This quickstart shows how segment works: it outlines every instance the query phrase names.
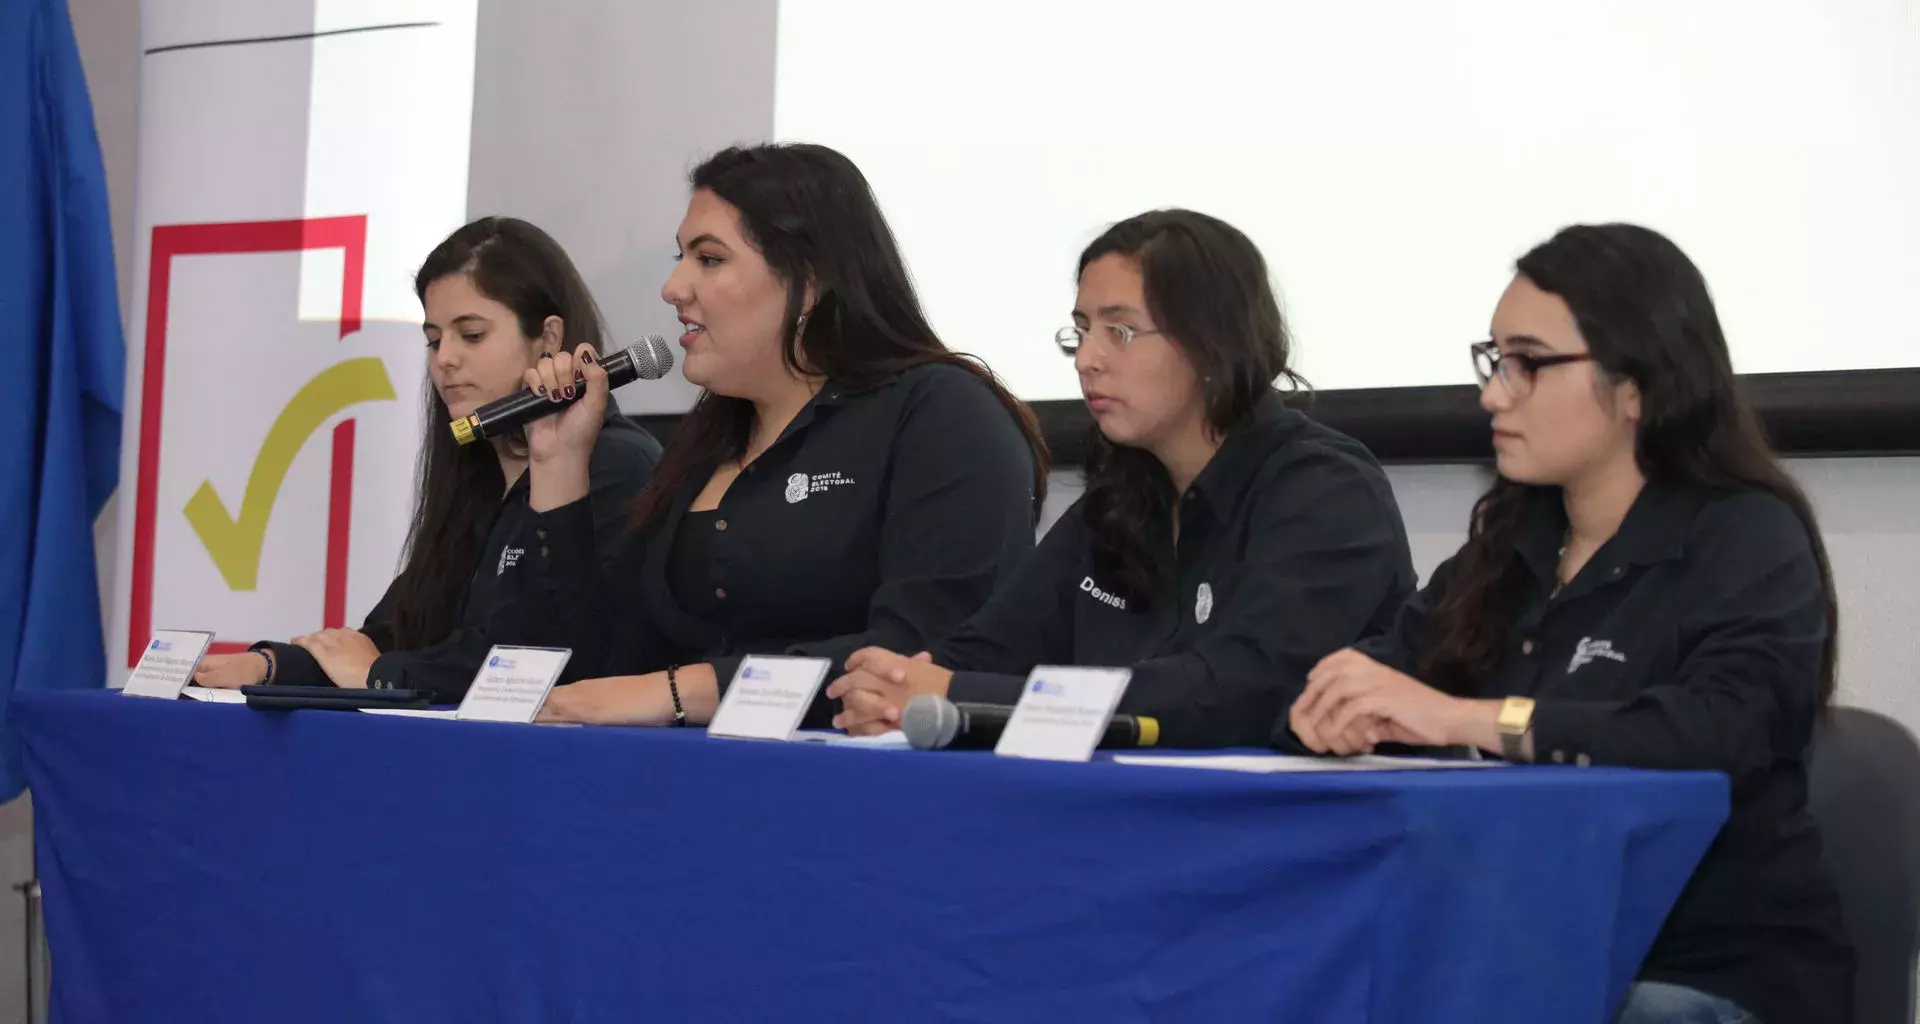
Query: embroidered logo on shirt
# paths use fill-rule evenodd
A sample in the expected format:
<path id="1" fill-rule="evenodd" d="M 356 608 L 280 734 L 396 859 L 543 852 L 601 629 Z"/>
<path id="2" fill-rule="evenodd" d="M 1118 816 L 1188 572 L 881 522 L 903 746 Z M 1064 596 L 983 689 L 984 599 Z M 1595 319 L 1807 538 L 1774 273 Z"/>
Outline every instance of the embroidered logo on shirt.
<path id="1" fill-rule="evenodd" d="M 840 472 L 835 471 L 811 474 L 795 473 L 788 478 L 785 493 L 787 503 L 796 503 L 804 499 L 810 494 L 817 494 L 834 488 L 854 484 L 854 480 Z"/>
<path id="2" fill-rule="evenodd" d="M 502 549 L 495 576 L 502 576 L 507 569 L 516 565 L 524 553 L 525 548 L 516 548 L 508 547 Z"/>
<path id="3" fill-rule="evenodd" d="M 1590 638 L 1582 638 L 1578 643 L 1567 670 L 1569 675 L 1597 659 L 1605 659 L 1624 664 L 1627 660 L 1624 654 L 1614 649 L 1609 640 L 1594 640 Z"/>
<path id="4" fill-rule="evenodd" d="M 1198 587 L 1195 608 L 1195 618 L 1196 624 L 1203 624 L 1209 619 L 1214 606 L 1214 599 L 1212 590 L 1209 584 L 1205 582 L 1201 582 Z"/>
<path id="5" fill-rule="evenodd" d="M 1113 594 L 1104 591 L 1098 588 L 1091 576 L 1086 576 L 1080 585 L 1082 591 L 1087 593 L 1096 600 L 1120 610 L 1126 610 L 1127 604 L 1125 599 Z"/>

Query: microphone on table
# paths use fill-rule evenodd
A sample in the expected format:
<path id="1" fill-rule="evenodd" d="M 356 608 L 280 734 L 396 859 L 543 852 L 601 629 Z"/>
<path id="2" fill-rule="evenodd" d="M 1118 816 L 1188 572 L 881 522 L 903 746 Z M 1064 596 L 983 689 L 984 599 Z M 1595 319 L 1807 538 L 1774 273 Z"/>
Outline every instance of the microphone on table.
<path id="1" fill-rule="evenodd" d="M 450 422 L 450 428 L 457 443 L 463 447 L 479 440 L 500 436 L 529 422 L 561 411 L 584 396 L 584 388 L 577 391 L 574 398 L 554 401 L 525 387 L 513 394 L 488 403 L 469 415 Z M 654 380 L 664 377 L 673 367 L 674 357 L 663 335 L 645 335 L 632 346 L 598 360 L 608 376 L 609 388 L 618 388 L 639 379 Z"/>
<path id="2" fill-rule="evenodd" d="M 1014 709 L 1006 705 L 954 702 L 934 694 L 922 694 L 911 699 L 902 714 L 901 729 L 912 748 L 926 750 L 949 749 L 993 749 L 1004 731 Z M 1097 746 L 1101 749 L 1124 749 L 1156 746 L 1159 736 L 1159 723 L 1152 717 L 1115 714 Z"/>

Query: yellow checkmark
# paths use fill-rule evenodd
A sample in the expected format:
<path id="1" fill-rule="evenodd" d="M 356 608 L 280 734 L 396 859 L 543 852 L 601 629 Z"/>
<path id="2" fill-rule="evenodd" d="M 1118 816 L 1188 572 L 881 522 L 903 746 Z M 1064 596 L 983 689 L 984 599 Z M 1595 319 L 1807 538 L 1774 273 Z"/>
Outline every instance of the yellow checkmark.
<path id="1" fill-rule="evenodd" d="M 203 481 L 183 510 L 231 590 L 254 591 L 266 528 L 279 491 L 294 458 L 310 436 L 335 414 L 357 403 L 395 399 L 395 394 L 381 359 L 369 357 L 348 360 L 330 367 L 300 389 L 270 427 L 247 481 L 238 517 L 231 517 L 210 481 Z"/>

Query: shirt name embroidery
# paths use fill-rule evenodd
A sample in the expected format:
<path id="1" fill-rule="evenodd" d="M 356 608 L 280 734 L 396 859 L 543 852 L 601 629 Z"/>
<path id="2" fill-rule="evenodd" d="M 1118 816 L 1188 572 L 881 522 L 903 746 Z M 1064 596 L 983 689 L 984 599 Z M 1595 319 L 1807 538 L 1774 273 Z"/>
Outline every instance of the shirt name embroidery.
<path id="1" fill-rule="evenodd" d="M 1096 600 L 1120 610 L 1126 610 L 1127 604 L 1126 599 L 1099 589 L 1090 575 L 1082 579 L 1080 590 L 1087 593 Z"/>
<path id="2" fill-rule="evenodd" d="M 1604 659 L 1624 664 L 1627 659 L 1623 652 L 1616 651 L 1609 640 L 1594 640 L 1590 638 L 1582 638 L 1578 643 L 1567 670 L 1569 676 L 1582 667 L 1598 659 Z"/>
<path id="3" fill-rule="evenodd" d="M 784 493 L 785 500 L 789 503 L 796 503 L 805 499 L 811 494 L 818 494 L 833 488 L 855 484 L 855 480 L 838 471 L 812 474 L 796 473 L 789 476 Z"/>
<path id="4" fill-rule="evenodd" d="M 526 549 L 509 547 L 502 550 L 496 572 L 496 576 L 502 576 L 508 568 L 515 567 Z"/>

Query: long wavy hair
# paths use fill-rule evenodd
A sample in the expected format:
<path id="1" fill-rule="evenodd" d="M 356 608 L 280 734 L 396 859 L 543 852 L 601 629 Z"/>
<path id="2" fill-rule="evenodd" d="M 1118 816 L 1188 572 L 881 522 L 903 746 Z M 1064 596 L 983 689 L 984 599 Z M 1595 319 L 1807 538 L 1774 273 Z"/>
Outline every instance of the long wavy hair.
<path id="1" fill-rule="evenodd" d="M 864 176 L 849 158 L 830 148 L 811 144 L 770 144 L 722 149 L 695 168 L 690 176 L 691 189 L 710 191 L 738 211 L 745 236 L 788 290 L 781 340 L 782 361 L 792 373 L 819 373 L 857 390 L 873 387 L 911 368 L 931 364 L 956 366 L 980 378 L 993 392 L 1024 434 L 1034 459 L 1034 519 L 1044 499 L 1051 460 L 1035 417 L 979 359 L 947 349 L 927 321 L 894 237 Z M 754 421 L 751 401 L 704 391 L 674 431 L 653 476 L 634 500 L 632 522 L 641 529 L 658 521 L 694 468 L 715 459 L 732 460 L 744 455 Z M 809 283 L 818 295 L 810 312 L 803 309 Z"/>
<path id="2" fill-rule="evenodd" d="M 1809 500 L 1778 462 L 1751 407 L 1738 392 L 1728 346 L 1704 277 L 1682 250 L 1658 232 L 1626 223 L 1567 227 L 1519 259 L 1517 273 L 1567 303 L 1604 381 L 1633 380 L 1640 391 L 1642 414 L 1634 446 L 1637 465 L 1648 481 L 1700 487 L 1715 493 L 1762 491 L 1783 500 L 1804 523 L 1818 566 L 1829 628 L 1819 676 L 1820 704 L 1829 702 L 1835 685 L 1838 609 L 1827 552 Z M 1430 621 L 1419 665 L 1424 678 L 1441 689 L 1459 693 L 1500 665 L 1527 589 L 1529 572 L 1515 548 L 1534 487 L 1501 478 L 1474 505 L 1468 540 L 1458 556 L 1454 576 Z"/>
<path id="3" fill-rule="evenodd" d="M 1283 380 L 1290 390 L 1304 391 L 1307 383 L 1289 367 L 1290 336 L 1261 251 L 1243 232 L 1216 218 L 1185 209 L 1163 209 L 1140 214 L 1112 225 L 1081 252 L 1076 278 L 1099 258 L 1116 254 L 1136 263 L 1142 275 L 1147 311 L 1164 336 L 1184 354 L 1200 379 L 1207 428 L 1221 438 L 1251 422 L 1259 403 Z M 1082 515 L 1091 533 L 1094 568 L 1120 594 L 1144 608 L 1160 582 L 1146 533 L 1147 525 L 1168 518 L 1174 499 L 1170 477 L 1161 462 L 1146 450 L 1112 443 L 1095 425 L 1089 441 Z"/>
<path id="4" fill-rule="evenodd" d="M 482 540 L 479 533 L 499 508 L 506 481 L 490 444 L 456 445 L 448 428 L 451 413 L 428 377 L 424 387 L 425 430 L 417 462 L 418 484 L 402 569 L 394 585 L 393 630 L 397 649 L 419 648 L 440 641 L 451 630 L 458 595 L 472 575 Z M 526 221 L 505 217 L 484 217 L 457 229 L 428 255 L 415 276 L 415 291 L 423 305 L 428 286 L 444 278 L 465 274 L 481 294 L 508 307 L 525 337 L 539 338 L 547 318 L 557 316 L 564 322 L 563 347 L 570 352 L 586 344 L 602 351 L 603 323 L 593 297 L 568 255 L 552 237 Z M 524 445 L 523 435 L 514 435 L 507 443 Z"/>

